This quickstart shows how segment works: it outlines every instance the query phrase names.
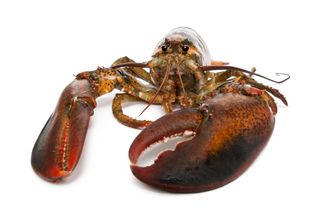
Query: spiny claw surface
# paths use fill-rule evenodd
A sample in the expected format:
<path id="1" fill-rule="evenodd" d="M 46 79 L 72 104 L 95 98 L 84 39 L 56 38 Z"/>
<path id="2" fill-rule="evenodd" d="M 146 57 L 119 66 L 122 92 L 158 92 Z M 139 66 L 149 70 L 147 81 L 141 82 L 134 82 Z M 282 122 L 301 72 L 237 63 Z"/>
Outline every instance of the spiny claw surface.
<path id="1" fill-rule="evenodd" d="M 193 109 L 184 109 L 167 115 L 161 118 L 150 125 L 139 134 L 131 146 L 129 153 L 130 159 L 132 163 L 131 170 L 136 177 L 145 183 L 172 192 L 199 192 L 214 189 L 222 186 L 230 182 L 238 177 L 251 165 L 267 142 L 272 133 L 274 125 L 274 117 L 267 103 L 260 97 L 246 96 L 238 94 L 229 93 L 225 94 L 220 94 L 206 101 L 199 110 Z M 161 154 L 152 166 L 144 167 L 140 167 L 135 165 L 141 152 L 152 144 L 176 133 L 182 132 L 185 130 L 192 130 L 197 132 L 193 139 L 179 144 L 174 151 L 166 151 Z"/>
<path id="2" fill-rule="evenodd" d="M 92 115 L 94 106 L 94 100 L 91 94 L 91 88 L 89 82 L 86 80 L 75 80 L 65 88 L 54 112 L 49 119 L 41 132 L 33 148 L 31 161 L 33 169 L 42 177 L 50 181 L 57 181 L 70 174 L 76 166 L 81 154 L 89 122 L 90 116 Z"/>

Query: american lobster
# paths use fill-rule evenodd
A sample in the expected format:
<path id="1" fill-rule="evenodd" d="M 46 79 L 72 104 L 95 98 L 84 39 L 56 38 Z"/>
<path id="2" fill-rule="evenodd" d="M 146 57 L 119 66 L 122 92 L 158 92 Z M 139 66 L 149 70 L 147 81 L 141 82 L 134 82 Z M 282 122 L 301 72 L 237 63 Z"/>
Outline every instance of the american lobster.
<path id="1" fill-rule="evenodd" d="M 276 81 L 256 73 L 254 69 L 250 71 L 231 66 L 224 62 L 211 60 L 208 48 L 203 40 L 194 30 L 184 27 L 174 29 L 158 43 L 150 61 L 142 63 L 137 63 L 127 57 L 120 58 L 108 68 L 100 67 L 93 71 L 83 72 L 77 75 L 75 80 L 66 87 L 62 93 L 55 110 L 43 128 L 34 146 L 31 159 L 32 167 L 37 174 L 49 181 L 58 181 L 69 175 L 76 167 L 83 147 L 90 118 L 96 105 L 96 98 L 117 89 L 123 92 L 116 94 L 112 106 L 114 116 L 124 125 L 135 128 L 144 128 L 131 145 L 129 152 L 132 173 L 141 181 L 148 184 L 170 192 L 199 192 L 214 189 L 222 186 L 237 178 L 251 165 L 268 141 L 273 131 L 275 121 L 274 116 L 277 112 L 277 106 L 272 96 L 278 98 L 287 106 L 287 100 L 278 90 L 258 82 L 252 77 L 257 76 L 280 84 L 290 78 L 288 74 L 284 80 Z M 174 151 L 165 151 L 160 154 L 154 164 L 146 167 L 141 167 L 136 164 L 141 154 L 146 148 L 171 136 L 181 135 L 186 131 L 193 131 L 193 139 L 179 143 Z M 154 122 L 145 120 L 138 120 L 123 113 L 122 104 L 130 101 L 140 101 L 148 103 L 143 111 L 153 104 L 162 105 L 167 114 Z M 172 111 L 179 106 L 180 110 Z"/>

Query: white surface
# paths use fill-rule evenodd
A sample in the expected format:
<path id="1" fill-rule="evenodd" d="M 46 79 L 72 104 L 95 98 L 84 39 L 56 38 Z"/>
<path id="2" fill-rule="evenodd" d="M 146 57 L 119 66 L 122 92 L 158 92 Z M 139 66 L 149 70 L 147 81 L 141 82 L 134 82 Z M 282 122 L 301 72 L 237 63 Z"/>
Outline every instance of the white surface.
<path id="1" fill-rule="evenodd" d="M 319 43 L 319 7 L 315 1 L 226 1 L 205 3 L 200 1 L 159 1 L 155 3 L 148 1 L 38 1 L 34 0 L 24 1 L 0 1 L 0 42 L 1 98 L 0 119 L 1 123 L 0 156 L 1 169 L 0 176 L 0 208 L 81 208 L 209 208 L 319 208 L 320 179 L 319 156 L 320 141 L 319 134 Z M 45 182 L 34 173 L 30 165 L 30 158 L 32 147 L 47 119 L 54 108 L 62 89 L 73 79 L 73 75 L 85 70 L 93 70 L 99 65 L 109 66 L 116 58 L 126 55 L 138 61 L 145 61 L 149 59 L 155 45 L 167 32 L 177 26 L 187 26 L 196 29 L 207 42 L 213 58 L 229 62 L 233 65 L 248 69 L 255 66 L 261 74 L 273 77 L 275 72 L 285 72 L 291 75 L 292 79 L 281 85 L 269 84 L 279 89 L 288 98 L 289 108 L 279 104 L 279 113 L 276 118 L 276 126 L 270 142 L 253 166 L 243 175 L 231 184 L 213 191 L 197 194 L 181 195 L 166 193 L 149 188 L 136 180 L 131 173 L 127 153 L 130 144 L 139 131 L 120 125 L 113 117 L 111 111 L 112 93 L 98 100 L 99 105 L 91 121 L 84 150 L 81 161 L 71 179 L 66 183 L 57 185 Z M 144 118 L 153 117 L 153 111 L 148 110 Z M 162 113 L 160 107 L 153 107 L 154 112 Z M 139 114 L 141 106 L 132 113 Z"/>

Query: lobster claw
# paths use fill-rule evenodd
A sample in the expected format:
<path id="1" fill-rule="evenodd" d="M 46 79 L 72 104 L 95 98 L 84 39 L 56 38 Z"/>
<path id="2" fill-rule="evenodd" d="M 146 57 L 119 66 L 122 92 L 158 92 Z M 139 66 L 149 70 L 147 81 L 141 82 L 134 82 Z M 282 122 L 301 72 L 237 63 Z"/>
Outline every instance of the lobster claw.
<path id="1" fill-rule="evenodd" d="M 88 126 L 90 117 L 93 113 L 93 109 L 95 106 L 95 100 L 92 94 L 91 87 L 87 80 L 75 80 L 65 88 L 61 96 L 54 112 L 49 119 L 40 134 L 34 146 L 32 153 L 31 162 L 32 166 L 36 173 L 45 179 L 51 181 L 57 181 L 70 174 L 74 169 L 77 164 L 81 154 Z"/>
<path id="2" fill-rule="evenodd" d="M 260 97 L 246 96 L 233 93 L 219 94 L 208 100 L 198 109 L 185 109 L 171 113 L 161 118 L 150 125 L 146 128 L 137 136 L 130 149 L 129 156 L 132 163 L 131 168 L 134 175 L 140 180 L 148 184 L 170 192 L 198 192 L 205 191 L 217 188 L 229 183 L 241 175 L 252 163 L 266 144 L 272 133 L 274 126 L 274 117 L 270 108 L 267 103 Z M 135 166 L 141 152 L 151 145 L 162 140 L 176 133 L 182 132 L 185 130 L 191 130 L 197 132 L 192 140 L 179 143 L 174 151 L 166 151 L 161 154 L 152 166 L 144 167 Z"/>

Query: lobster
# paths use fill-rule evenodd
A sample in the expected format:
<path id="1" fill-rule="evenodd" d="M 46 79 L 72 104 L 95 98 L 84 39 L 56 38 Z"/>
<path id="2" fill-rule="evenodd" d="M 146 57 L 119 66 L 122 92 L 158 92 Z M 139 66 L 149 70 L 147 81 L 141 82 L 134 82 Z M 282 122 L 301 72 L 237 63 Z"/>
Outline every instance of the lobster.
<path id="1" fill-rule="evenodd" d="M 276 89 L 258 82 L 252 76 L 258 76 L 273 82 L 280 83 L 288 80 L 290 76 L 280 81 L 276 81 L 256 73 L 254 68 L 250 71 L 231 66 L 227 63 L 219 61 L 212 61 L 208 48 L 202 38 L 192 29 L 184 27 L 178 27 L 169 32 L 157 45 L 150 61 L 141 63 L 137 63 L 125 56 L 117 60 L 109 68 L 99 67 L 95 70 L 79 73 L 74 80 L 63 91 L 55 109 L 42 130 L 33 148 L 31 160 L 32 167 L 37 174 L 46 180 L 56 182 L 71 174 L 79 160 L 84 143 L 90 118 L 96 106 L 96 98 L 117 89 L 124 93 L 117 93 L 113 100 L 112 110 L 116 119 L 124 125 L 135 128 L 143 129 L 133 142 L 129 150 L 129 155 L 132 173 L 141 181 L 152 186 L 171 192 L 200 192 L 214 189 L 225 185 L 237 178 L 250 166 L 267 143 L 273 132 L 277 107 L 273 97 L 278 98 L 287 106 L 286 98 Z M 187 131 L 191 131 L 193 138 L 178 144 L 174 150 L 165 151 L 161 153 L 152 165 L 143 167 L 137 165 L 141 153 L 155 143 L 162 142 L 173 136 L 182 136 Z M 151 105 L 162 105 L 166 114 L 156 121 L 140 120 L 131 117 L 123 113 L 122 104 L 134 101 L 139 101 L 148 103 L 140 115 Z"/>

